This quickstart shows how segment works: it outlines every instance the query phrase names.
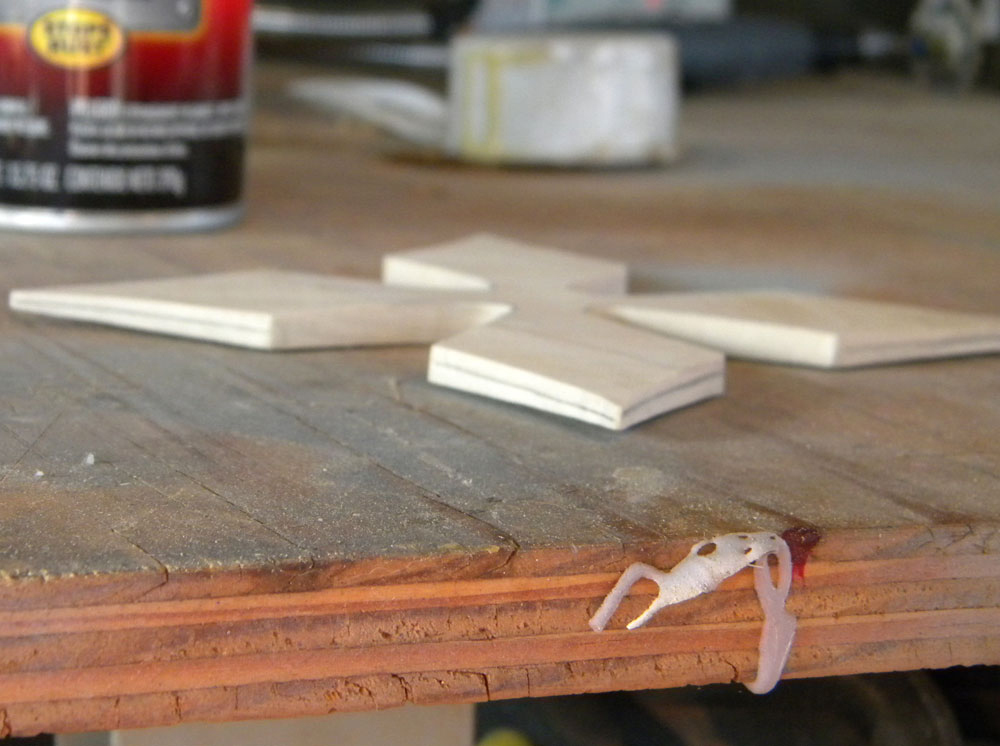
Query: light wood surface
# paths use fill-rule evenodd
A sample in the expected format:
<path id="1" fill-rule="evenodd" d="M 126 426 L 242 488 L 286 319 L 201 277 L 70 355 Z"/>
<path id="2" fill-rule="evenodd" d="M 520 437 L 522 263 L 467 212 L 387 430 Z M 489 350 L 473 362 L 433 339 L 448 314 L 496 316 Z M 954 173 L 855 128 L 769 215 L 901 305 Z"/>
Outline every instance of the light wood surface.
<path id="1" fill-rule="evenodd" d="M 698 344 L 714 347 L 734 356 L 763 361 L 829 368 L 841 368 L 1000 352 L 1000 316 L 955 313 L 926 308 L 853 299 L 766 290 L 759 291 L 716 293 L 653 294 L 606 305 L 605 312 L 609 315 Z"/>
<path id="2" fill-rule="evenodd" d="M 160 280 L 13 290 L 9 296 L 12 310 L 263 349 L 278 350 L 431 342 L 427 380 L 441 385 L 619 430 L 721 393 L 724 389 L 724 358 L 712 350 L 763 361 L 837 368 L 1000 352 L 1000 318 L 884 303 L 776 291 L 626 295 L 626 266 L 481 233 L 435 247 L 384 256 L 383 284 L 319 275 L 270 271 L 224 273 Z M 659 334 L 655 337 L 594 317 L 594 313 Z"/>
<path id="3" fill-rule="evenodd" d="M 15 289 L 9 295 L 12 310 L 58 318 L 107 324 L 118 327 L 265 350 L 277 350 L 429 343 L 491 320 L 507 312 L 506 306 L 460 293 L 428 293 L 384 286 L 374 281 L 265 269 L 129 282 L 74 285 L 49 288 Z"/>
<path id="4" fill-rule="evenodd" d="M 10 307 L 17 311 L 269 350 L 279 350 L 433 342 L 427 369 L 430 382 L 619 430 L 654 416 L 720 394 L 724 387 L 724 358 L 720 353 L 657 334 L 645 334 L 591 314 L 586 307 L 595 299 L 624 294 L 627 278 L 625 265 L 531 245 L 498 236 L 479 234 L 427 249 L 388 254 L 383 258 L 383 285 L 377 282 L 267 270 L 93 285 L 16 289 L 10 293 Z"/>
<path id="5" fill-rule="evenodd" d="M 601 635 L 586 624 L 621 571 L 634 560 L 669 568 L 698 540 L 727 532 L 814 526 L 823 536 L 788 600 L 800 623 L 788 676 L 1000 662 L 1000 360 L 992 356 L 837 372 L 742 362 L 729 364 L 728 395 L 619 433 L 435 387 L 425 382 L 426 347 L 264 353 L 15 315 L 0 311 L 0 732 L 17 734 L 313 714 L 426 703 L 752 679 L 762 619 L 746 572 L 629 633 L 621 626 L 647 606 L 656 587 L 639 585 Z M 131 280 L 261 268 L 373 278 L 385 253 L 485 230 L 636 266 L 632 290 L 658 292 L 775 287 L 984 314 L 1000 314 L 1000 200 L 995 98 L 939 99 L 891 82 L 850 77 L 696 99 L 685 109 L 686 155 L 672 170 L 596 173 L 468 170 L 395 158 L 372 133 L 305 115 L 268 96 L 285 75 L 266 67 L 251 163 L 250 218 L 238 229 L 220 234 L 112 239 L 5 235 L 0 243 L 0 288 Z M 944 128 L 964 136 L 942 142 Z"/>

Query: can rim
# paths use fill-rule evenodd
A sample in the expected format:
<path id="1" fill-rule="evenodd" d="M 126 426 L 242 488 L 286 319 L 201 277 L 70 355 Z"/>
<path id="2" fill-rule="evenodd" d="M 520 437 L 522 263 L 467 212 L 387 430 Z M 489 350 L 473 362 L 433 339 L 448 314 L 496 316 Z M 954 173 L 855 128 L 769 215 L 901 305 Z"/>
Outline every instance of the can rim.
<path id="1" fill-rule="evenodd" d="M 29 232 L 46 232 L 76 234 L 130 234 L 192 232 L 220 229 L 238 222 L 245 215 L 245 206 L 242 202 L 215 207 L 204 207 L 149 210 L 92 210 L 0 205 L 0 229 Z"/>

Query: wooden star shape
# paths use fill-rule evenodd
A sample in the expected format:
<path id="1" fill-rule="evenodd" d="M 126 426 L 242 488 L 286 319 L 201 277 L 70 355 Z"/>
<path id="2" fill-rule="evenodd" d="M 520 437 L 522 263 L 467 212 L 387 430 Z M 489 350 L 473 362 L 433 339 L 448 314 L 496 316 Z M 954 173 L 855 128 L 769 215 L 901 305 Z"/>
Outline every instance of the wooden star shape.
<path id="1" fill-rule="evenodd" d="M 475 235 L 447 244 L 384 256 L 382 283 L 322 275 L 267 270 L 154 280 L 12 291 L 9 303 L 15 310 L 266 350 L 431 343 L 427 378 L 434 383 L 619 430 L 655 416 L 724 392 L 724 353 L 774 363 L 836 368 L 1000 351 L 1000 318 L 857 300 L 768 291 L 627 295 L 627 265 L 529 245 L 490 235 Z"/>

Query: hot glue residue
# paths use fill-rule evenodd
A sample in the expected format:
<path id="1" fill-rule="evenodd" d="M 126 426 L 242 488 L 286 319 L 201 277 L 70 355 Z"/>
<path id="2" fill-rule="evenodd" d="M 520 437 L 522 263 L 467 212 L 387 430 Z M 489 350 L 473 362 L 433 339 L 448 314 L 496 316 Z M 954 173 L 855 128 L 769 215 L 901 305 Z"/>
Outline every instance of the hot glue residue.
<path id="1" fill-rule="evenodd" d="M 724 580 L 750 566 L 754 568 L 755 589 L 765 617 L 759 644 L 758 672 L 754 681 L 745 684 L 750 691 L 761 694 L 771 691 L 780 678 L 790 652 L 796 629 L 796 618 L 784 608 L 791 585 L 793 564 L 789 544 L 775 533 L 728 534 L 695 544 L 684 559 L 666 573 L 644 563 L 636 563 L 627 568 L 590 621 L 591 629 L 602 631 L 634 583 L 643 578 L 653 580 L 659 587 L 659 594 L 645 611 L 626 626 L 630 631 L 643 625 L 664 607 L 690 599 L 716 588 Z M 777 558 L 778 582 L 774 585 L 768 558 L 773 555 Z"/>

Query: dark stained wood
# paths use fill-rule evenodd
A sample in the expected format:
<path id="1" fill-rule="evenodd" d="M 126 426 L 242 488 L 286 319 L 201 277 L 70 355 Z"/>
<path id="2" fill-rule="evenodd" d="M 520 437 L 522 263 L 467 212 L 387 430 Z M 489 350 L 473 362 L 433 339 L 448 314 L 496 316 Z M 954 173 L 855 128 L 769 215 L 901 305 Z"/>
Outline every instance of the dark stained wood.
<path id="1" fill-rule="evenodd" d="M 823 535 L 789 601 L 802 623 L 787 674 L 803 676 L 1000 662 L 1000 356 L 834 372 L 730 362 L 726 396 L 618 433 L 430 386 L 424 348 L 260 353 L 0 313 L 0 733 L 21 734 L 319 713 L 401 705 L 742 680 L 754 677 L 760 617 L 748 577 L 737 576 L 715 593 L 663 611 L 649 628 L 627 633 L 621 623 L 645 605 L 653 588 L 640 585 L 603 634 L 589 632 L 587 620 L 624 566 L 637 559 L 668 567 L 695 541 L 722 532 L 812 526 Z M 272 266 L 374 278 L 381 254 L 485 230 L 633 264 L 637 290 L 776 286 L 1000 315 L 1000 151 L 996 127 L 1000 103 L 991 98 L 939 99 L 895 82 L 849 77 L 695 99 L 686 110 L 686 156 L 671 170 L 588 173 L 464 168 L 399 157 L 375 134 L 297 110 L 279 96 L 291 70 L 265 67 L 251 163 L 250 214 L 242 226 L 217 234 L 100 238 L 7 234 L 0 238 L 0 289 Z"/>

